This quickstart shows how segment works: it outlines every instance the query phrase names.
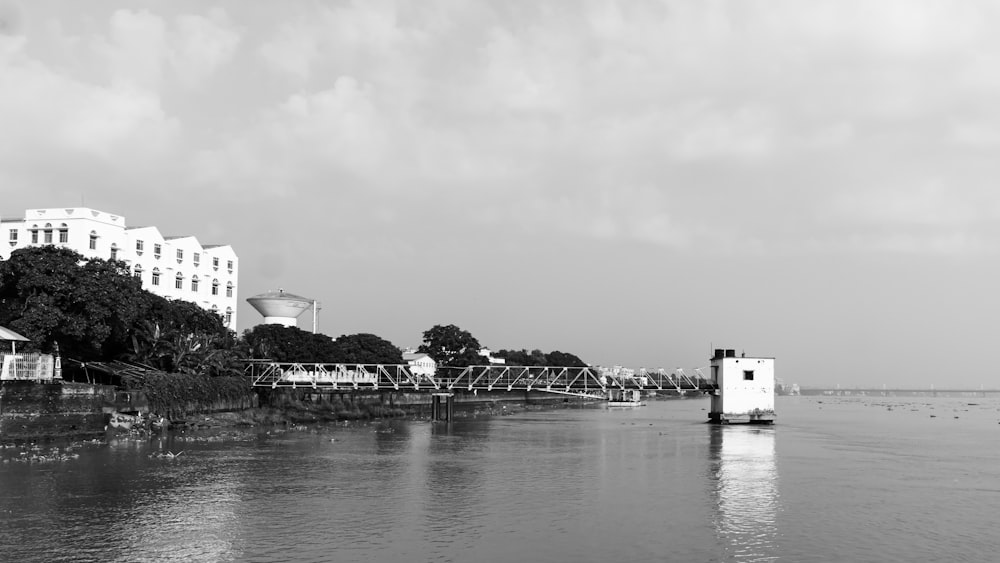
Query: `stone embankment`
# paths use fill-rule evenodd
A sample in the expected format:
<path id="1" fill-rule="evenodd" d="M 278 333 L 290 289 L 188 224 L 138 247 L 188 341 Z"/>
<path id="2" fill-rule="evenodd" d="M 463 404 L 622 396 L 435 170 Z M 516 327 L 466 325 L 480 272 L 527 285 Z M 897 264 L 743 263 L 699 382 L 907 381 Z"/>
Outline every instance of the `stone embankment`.
<path id="1" fill-rule="evenodd" d="M 250 389 L 244 381 L 201 381 L 197 387 L 184 385 L 182 378 L 158 382 L 144 390 L 122 390 L 109 386 L 65 382 L 61 383 L 5 382 L 0 386 L 0 439 L 3 443 L 61 437 L 86 438 L 103 436 L 107 431 L 142 433 L 184 428 L 285 425 L 407 417 L 428 419 L 431 414 L 431 396 L 425 393 L 387 392 L 363 392 L 327 393 L 304 389 Z M 456 393 L 455 418 L 507 415 L 519 411 L 582 405 L 588 401 L 539 392 Z"/>

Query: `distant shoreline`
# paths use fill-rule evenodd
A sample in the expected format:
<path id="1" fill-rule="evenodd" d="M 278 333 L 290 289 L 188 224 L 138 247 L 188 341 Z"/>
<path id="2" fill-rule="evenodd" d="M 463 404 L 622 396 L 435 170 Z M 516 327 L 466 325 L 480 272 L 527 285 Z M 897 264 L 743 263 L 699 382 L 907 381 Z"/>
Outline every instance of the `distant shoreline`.
<path id="1" fill-rule="evenodd" d="M 804 396 L 953 396 L 971 396 L 1000 395 L 1000 389 L 885 389 L 877 388 L 869 389 L 859 388 L 855 389 L 815 388 L 800 388 L 800 394 Z"/>

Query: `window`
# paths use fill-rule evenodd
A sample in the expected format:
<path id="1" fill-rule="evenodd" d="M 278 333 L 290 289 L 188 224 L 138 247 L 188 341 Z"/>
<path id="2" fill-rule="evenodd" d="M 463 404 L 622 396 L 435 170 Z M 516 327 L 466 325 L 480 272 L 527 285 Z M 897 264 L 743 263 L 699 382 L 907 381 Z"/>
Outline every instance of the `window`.
<path id="1" fill-rule="evenodd" d="M 89 239 L 89 249 L 94 250 L 98 249 L 97 248 L 97 239 L 98 237 L 95 231 L 91 231 Z"/>
<path id="2" fill-rule="evenodd" d="M 69 242 L 68 238 L 68 227 L 66 224 L 62 224 L 59 229 L 59 241 L 62 245 Z"/>
<path id="3" fill-rule="evenodd" d="M 136 249 L 137 253 L 141 253 L 144 249 L 144 241 L 142 240 L 137 240 L 136 243 Z"/>
<path id="4" fill-rule="evenodd" d="M 193 253 L 193 263 L 196 267 L 200 265 L 200 253 L 195 252 L 197 253 Z"/>
<path id="5" fill-rule="evenodd" d="M 136 265 L 134 271 L 134 276 L 137 278 L 141 279 L 142 274 L 143 270 L 141 265 Z"/>
<path id="6" fill-rule="evenodd" d="M 31 243 L 33 244 L 37 244 L 39 239 L 38 238 L 38 230 L 37 225 L 30 230 L 31 234 Z"/>
<path id="7" fill-rule="evenodd" d="M 176 258 L 179 263 L 183 260 L 183 249 L 177 249 L 176 252 Z"/>
<path id="8" fill-rule="evenodd" d="M 43 244 L 53 244 L 53 229 L 51 224 L 45 224 Z"/>
<path id="9" fill-rule="evenodd" d="M 18 230 L 16 229 L 10 229 L 9 234 L 9 240 L 12 245 L 16 245 L 16 244 L 18 240 Z"/>
<path id="10" fill-rule="evenodd" d="M 154 249 L 154 257 L 158 259 L 161 255 L 161 244 L 154 243 L 153 247 Z"/>
<path id="11" fill-rule="evenodd" d="M 151 285 L 156 286 L 160 286 L 160 272 L 158 268 L 154 268 L 152 271 L 151 280 Z"/>
<path id="12" fill-rule="evenodd" d="M 232 260 L 228 260 L 230 261 L 227 261 L 227 268 L 230 273 L 232 273 L 234 267 L 234 263 Z"/>
<path id="13" fill-rule="evenodd" d="M 198 276 L 196 275 L 191 278 L 191 291 L 196 292 L 198 291 L 199 281 Z"/>
<path id="14" fill-rule="evenodd" d="M 219 258 L 217 257 L 213 257 L 212 262 L 212 264 L 214 269 L 218 269 L 219 265 Z"/>
<path id="15" fill-rule="evenodd" d="M 116 244 L 112 244 L 110 250 L 110 260 L 117 260 L 118 249 Z"/>
<path id="16" fill-rule="evenodd" d="M 233 285 L 231 282 L 227 282 L 226 297 L 230 297 L 229 298 L 233 297 Z"/>
<path id="17" fill-rule="evenodd" d="M 183 274 L 179 273 L 177 273 L 175 279 L 175 289 L 182 289 L 183 285 Z"/>
<path id="18" fill-rule="evenodd" d="M 225 324 L 229 326 L 232 322 L 232 317 L 233 311 L 231 307 L 227 307 L 225 317 Z"/>
<path id="19" fill-rule="evenodd" d="M 754 379 L 754 371 L 752 370 L 744 370 L 743 373 L 743 379 L 749 381 L 755 380 Z"/>
<path id="20" fill-rule="evenodd" d="M 219 282 L 217 279 L 213 279 L 212 284 L 211 291 L 211 295 L 215 296 L 220 294 L 219 293 Z"/>

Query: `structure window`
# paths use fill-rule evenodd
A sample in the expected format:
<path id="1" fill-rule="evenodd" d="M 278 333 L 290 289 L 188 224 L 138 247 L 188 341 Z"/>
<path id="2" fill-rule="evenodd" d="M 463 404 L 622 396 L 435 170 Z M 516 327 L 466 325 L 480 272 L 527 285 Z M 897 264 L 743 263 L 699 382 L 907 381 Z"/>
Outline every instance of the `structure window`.
<path id="1" fill-rule="evenodd" d="M 196 275 L 192 277 L 191 282 L 191 291 L 196 292 L 198 291 L 199 281 L 198 276 Z"/>
<path id="2" fill-rule="evenodd" d="M 68 227 L 66 224 L 62 224 L 59 230 L 59 241 L 62 245 L 69 242 L 68 231 Z"/>
<path id="3" fill-rule="evenodd" d="M 193 263 L 196 267 L 200 265 L 200 253 L 195 252 L 197 253 L 193 253 Z"/>
<path id="4" fill-rule="evenodd" d="M 113 244 L 112 243 L 110 250 L 110 260 L 117 260 L 118 258 L 118 250 L 117 245 Z"/>
<path id="5" fill-rule="evenodd" d="M 232 273 L 234 267 L 234 263 L 232 260 L 228 260 L 230 261 L 227 261 L 227 268 L 230 273 Z"/>
<path id="6" fill-rule="evenodd" d="M 749 381 L 755 380 L 754 379 L 754 371 L 752 370 L 744 370 L 743 373 L 743 379 Z"/>
<path id="7" fill-rule="evenodd" d="M 16 229 L 10 229 L 9 234 L 9 239 L 11 243 L 16 244 L 18 240 L 18 230 Z"/>
<path id="8" fill-rule="evenodd" d="M 231 307 L 227 307 L 225 317 L 225 323 L 228 327 L 232 322 L 232 317 L 233 311 Z"/>
<path id="9" fill-rule="evenodd" d="M 230 298 L 233 297 L 233 284 L 230 282 L 227 283 L 226 293 L 226 297 Z"/>
<path id="10" fill-rule="evenodd" d="M 217 257 L 213 257 L 212 262 L 212 264 L 214 269 L 218 269 L 219 265 L 219 258 Z"/>
<path id="11" fill-rule="evenodd" d="M 162 248 L 160 244 L 154 243 L 154 257 L 158 259 L 161 255 L 161 252 Z"/>
<path id="12" fill-rule="evenodd" d="M 156 286 L 160 286 L 160 272 L 158 268 L 153 268 L 151 276 L 151 285 Z"/>
<path id="13" fill-rule="evenodd" d="M 34 244 L 38 244 L 38 231 L 37 227 L 31 229 L 31 243 Z"/>
<path id="14" fill-rule="evenodd" d="M 141 279 L 142 274 L 143 270 L 141 265 L 136 265 L 134 271 L 134 277 Z"/>
<path id="15" fill-rule="evenodd" d="M 183 260 L 183 249 L 177 249 L 176 252 L 176 258 L 179 263 Z"/>
<path id="16" fill-rule="evenodd" d="M 182 289 L 183 287 L 183 274 L 179 273 L 177 273 L 175 279 L 175 289 Z"/>
<path id="17" fill-rule="evenodd" d="M 96 250 L 97 248 L 97 239 L 98 237 L 95 231 L 90 232 L 89 243 L 89 249 L 92 250 Z"/>
<path id="18" fill-rule="evenodd" d="M 141 253 L 144 249 L 144 241 L 142 240 L 136 240 L 136 251 Z"/>
<path id="19" fill-rule="evenodd" d="M 213 279 L 212 284 L 211 291 L 211 295 L 218 295 L 219 293 L 219 282 L 217 279 Z"/>
<path id="20" fill-rule="evenodd" d="M 53 229 L 51 224 L 45 224 L 43 244 L 53 244 Z"/>

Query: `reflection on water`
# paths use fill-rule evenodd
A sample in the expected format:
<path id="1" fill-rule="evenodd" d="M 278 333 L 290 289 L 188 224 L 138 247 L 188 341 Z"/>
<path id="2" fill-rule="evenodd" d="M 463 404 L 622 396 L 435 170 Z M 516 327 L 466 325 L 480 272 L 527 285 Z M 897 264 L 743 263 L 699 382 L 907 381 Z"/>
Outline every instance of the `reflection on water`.
<path id="1" fill-rule="evenodd" d="M 775 458 L 775 436 L 773 428 L 754 426 L 728 426 L 710 425 L 711 469 L 714 473 L 713 492 L 717 501 L 715 525 L 720 540 L 735 559 L 741 561 L 773 561 L 777 552 L 777 516 L 780 508 L 779 501 L 778 473 Z"/>

